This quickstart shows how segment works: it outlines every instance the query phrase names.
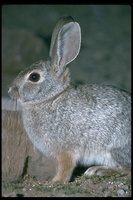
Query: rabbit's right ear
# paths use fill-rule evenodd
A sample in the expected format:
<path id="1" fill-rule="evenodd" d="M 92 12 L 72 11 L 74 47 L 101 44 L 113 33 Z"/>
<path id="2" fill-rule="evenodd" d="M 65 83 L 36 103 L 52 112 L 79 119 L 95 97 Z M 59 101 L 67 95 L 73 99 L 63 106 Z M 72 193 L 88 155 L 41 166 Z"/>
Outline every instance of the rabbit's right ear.
<path id="1" fill-rule="evenodd" d="M 80 27 L 78 23 L 72 21 L 72 17 L 71 20 L 69 17 L 68 21 L 63 20 L 60 26 L 55 26 L 54 33 L 53 31 L 54 36 L 52 35 L 51 47 L 50 48 L 49 56 L 51 60 L 51 65 L 54 70 L 55 72 L 56 70 L 56 75 L 59 76 L 65 71 L 66 67 L 66 65 L 73 61 L 77 56 L 80 50 L 81 40 L 81 32 Z M 70 21 L 72 22 L 67 22 Z M 56 29 L 57 27 L 57 31 Z M 59 29 L 60 27 L 60 31 Z M 64 24 L 66 25 L 63 25 Z"/>

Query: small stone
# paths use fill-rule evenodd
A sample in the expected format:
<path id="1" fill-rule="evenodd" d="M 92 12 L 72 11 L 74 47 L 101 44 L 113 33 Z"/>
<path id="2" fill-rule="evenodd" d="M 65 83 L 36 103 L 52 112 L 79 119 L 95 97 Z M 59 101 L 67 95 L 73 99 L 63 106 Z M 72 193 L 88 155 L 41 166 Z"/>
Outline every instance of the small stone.
<path id="1" fill-rule="evenodd" d="M 31 190 L 31 186 L 29 185 L 25 185 L 23 189 L 22 189 L 24 192 L 30 190 Z"/>
<path id="2" fill-rule="evenodd" d="M 122 189 L 126 191 L 130 188 L 126 185 L 123 185 L 122 188 Z"/>
<path id="3" fill-rule="evenodd" d="M 114 185 L 110 185 L 109 184 L 108 189 L 113 190 L 114 190 Z"/>
<path id="4" fill-rule="evenodd" d="M 25 192 L 28 190 L 25 188 L 23 188 L 22 191 Z"/>
<path id="5" fill-rule="evenodd" d="M 58 194 L 57 198 L 58 197 L 69 197 L 67 195 L 63 193 L 64 194 Z"/>
<path id="6" fill-rule="evenodd" d="M 125 196 L 125 190 L 123 189 L 118 189 L 117 192 L 118 196 Z"/>
<path id="7" fill-rule="evenodd" d="M 3 197 L 17 197 L 16 193 L 14 192 L 12 192 L 8 194 L 4 194 Z"/>

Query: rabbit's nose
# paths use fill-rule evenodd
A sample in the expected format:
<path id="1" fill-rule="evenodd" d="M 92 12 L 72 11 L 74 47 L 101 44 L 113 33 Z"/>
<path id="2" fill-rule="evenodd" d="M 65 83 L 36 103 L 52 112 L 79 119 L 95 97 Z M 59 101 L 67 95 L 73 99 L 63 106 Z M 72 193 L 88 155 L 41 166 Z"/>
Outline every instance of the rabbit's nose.
<path id="1" fill-rule="evenodd" d="M 8 94 L 12 99 L 16 99 L 20 96 L 19 95 L 17 87 L 13 86 L 10 86 L 8 90 Z"/>
<path id="2" fill-rule="evenodd" d="M 8 91 L 9 97 L 11 94 L 11 87 L 9 87 Z"/>
<path id="3" fill-rule="evenodd" d="M 12 96 L 12 87 L 9 87 L 8 92 L 8 94 L 11 98 Z"/>

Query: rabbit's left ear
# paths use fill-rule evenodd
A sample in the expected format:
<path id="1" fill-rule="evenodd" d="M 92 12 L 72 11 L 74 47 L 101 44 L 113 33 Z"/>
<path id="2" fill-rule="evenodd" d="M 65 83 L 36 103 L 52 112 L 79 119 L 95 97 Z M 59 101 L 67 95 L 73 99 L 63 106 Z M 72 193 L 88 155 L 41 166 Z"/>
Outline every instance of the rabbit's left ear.
<path id="1" fill-rule="evenodd" d="M 51 64 L 52 68 L 56 68 L 55 71 L 57 72 L 57 76 L 59 76 L 63 73 L 66 68 L 66 65 L 73 61 L 77 56 L 79 54 L 81 43 L 81 32 L 79 24 L 75 22 L 71 22 L 64 25 L 59 32 L 55 40 L 55 41 L 52 54 L 51 57 Z"/>

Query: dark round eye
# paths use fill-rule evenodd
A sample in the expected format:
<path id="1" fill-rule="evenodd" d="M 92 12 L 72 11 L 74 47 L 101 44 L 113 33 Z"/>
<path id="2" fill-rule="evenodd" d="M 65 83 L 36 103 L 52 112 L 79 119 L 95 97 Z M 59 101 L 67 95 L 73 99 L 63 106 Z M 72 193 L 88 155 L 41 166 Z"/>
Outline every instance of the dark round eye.
<path id="1" fill-rule="evenodd" d="M 29 80 L 33 82 L 38 82 L 40 79 L 40 74 L 33 72 L 35 73 L 31 73 L 29 77 Z"/>

